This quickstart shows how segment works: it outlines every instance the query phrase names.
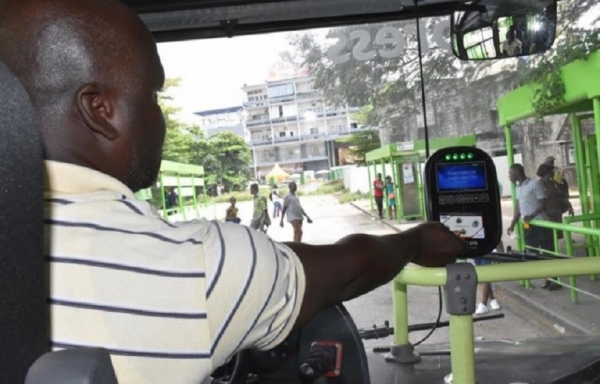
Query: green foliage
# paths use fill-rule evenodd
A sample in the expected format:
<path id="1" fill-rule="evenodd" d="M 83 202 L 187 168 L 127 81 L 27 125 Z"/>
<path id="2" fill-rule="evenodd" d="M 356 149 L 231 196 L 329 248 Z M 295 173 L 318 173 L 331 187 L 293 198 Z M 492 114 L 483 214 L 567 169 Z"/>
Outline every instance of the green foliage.
<path id="1" fill-rule="evenodd" d="M 564 102 L 565 89 L 565 85 L 561 77 L 560 67 L 574 61 L 582 59 L 585 60 L 589 54 L 596 50 L 600 49 L 600 39 L 597 31 L 575 30 L 565 37 L 565 42 L 559 45 L 552 60 L 542 62 L 535 68 L 530 71 L 526 79 L 530 83 L 535 83 L 539 86 L 535 87 L 532 103 L 537 116 L 541 119 L 546 114 L 550 113 Z"/>
<path id="2" fill-rule="evenodd" d="M 205 181 L 207 185 L 214 185 L 222 182 L 226 191 L 237 191 L 245 189 L 246 184 L 252 175 L 251 168 L 251 155 L 250 148 L 243 138 L 232 132 L 220 132 L 208 138 L 204 134 L 203 130 L 197 125 L 191 125 L 181 122 L 176 116 L 179 110 L 171 105 L 171 98 L 168 93 L 170 89 L 179 85 L 179 79 L 167 79 L 165 86 L 159 97 L 159 104 L 161 105 L 167 126 L 167 134 L 163 151 L 163 159 L 190 164 L 196 164 L 204 166 L 206 176 Z"/>
<path id="3" fill-rule="evenodd" d="M 342 180 L 333 180 L 335 181 L 330 181 L 317 188 L 316 190 L 311 193 L 311 195 L 328 195 L 333 194 L 344 191 L 345 189 L 344 185 Z"/>
<path id="4" fill-rule="evenodd" d="M 360 192 L 347 192 L 347 191 L 337 196 L 338 200 L 341 204 L 345 204 L 360 200 L 368 199 L 369 195 L 368 194 L 364 194 Z"/>
<path id="5" fill-rule="evenodd" d="M 415 128 L 407 124 L 416 116 L 422 113 L 419 86 L 420 76 L 418 64 L 417 41 L 415 34 L 407 36 L 404 54 L 400 57 L 385 59 L 378 55 L 366 61 L 358 61 L 353 58 L 343 63 L 334 63 L 326 55 L 328 48 L 310 33 L 294 35 L 290 42 L 295 48 L 302 66 L 308 69 L 315 78 L 315 88 L 323 91 L 327 99 L 338 105 L 368 106 L 360 113 L 366 126 L 384 125 L 402 133 Z M 489 97 L 482 96 L 497 93 L 499 81 L 505 87 L 515 87 L 534 79 L 542 82 L 542 87 L 535 99 L 536 108 L 542 113 L 558 103 L 564 93 L 564 86 L 557 77 L 549 74 L 562 64 L 583 57 L 597 46 L 598 30 L 584 30 L 576 28 L 578 21 L 596 5 L 598 1 L 584 0 L 564 0 L 559 2 L 559 11 L 555 47 L 546 54 L 530 56 L 525 60 L 515 58 L 498 61 L 459 61 L 448 51 L 431 44 L 428 52 L 423 55 L 423 81 L 426 86 L 436 87 L 446 79 L 462 78 L 465 85 L 459 90 L 460 96 L 465 98 L 474 111 L 465 113 L 476 115 L 475 109 L 489 110 Z M 367 30 L 373 38 L 377 31 L 384 27 L 404 28 L 409 25 L 415 25 L 414 20 L 341 27 L 331 30 L 347 36 L 354 30 Z M 443 18 L 427 18 L 422 21 L 428 36 L 432 36 L 433 28 Z M 498 66 L 503 72 L 493 76 L 484 76 L 493 65 L 492 73 L 498 73 Z M 374 48 L 370 45 L 362 50 L 367 51 Z M 452 91 L 440 91 L 446 95 Z M 428 97 L 428 102 L 436 102 Z"/>
<path id="6" fill-rule="evenodd" d="M 366 164 L 366 153 L 378 148 L 381 146 L 381 141 L 378 132 L 374 130 L 365 130 L 363 131 L 356 132 L 349 136 L 335 140 L 339 142 L 348 144 L 351 156 L 355 159 L 355 163 L 361 165 Z"/>

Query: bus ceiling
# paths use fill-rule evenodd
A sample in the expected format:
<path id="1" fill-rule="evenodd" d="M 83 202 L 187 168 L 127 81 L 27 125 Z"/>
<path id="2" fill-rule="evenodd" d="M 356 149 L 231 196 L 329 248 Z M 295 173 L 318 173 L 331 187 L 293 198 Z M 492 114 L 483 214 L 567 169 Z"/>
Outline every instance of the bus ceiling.
<path id="1" fill-rule="evenodd" d="M 225 0 L 122 0 L 137 11 L 159 42 L 225 37 L 329 27 L 410 19 L 414 19 L 417 14 L 414 0 Z M 454 11 L 463 7 L 466 1 L 422 0 L 418 2 L 418 16 L 423 17 L 450 15 Z M 510 4 L 517 8 L 545 1 L 541 0 L 482 0 L 470 2 L 479 6 L 491 7 Z"/>

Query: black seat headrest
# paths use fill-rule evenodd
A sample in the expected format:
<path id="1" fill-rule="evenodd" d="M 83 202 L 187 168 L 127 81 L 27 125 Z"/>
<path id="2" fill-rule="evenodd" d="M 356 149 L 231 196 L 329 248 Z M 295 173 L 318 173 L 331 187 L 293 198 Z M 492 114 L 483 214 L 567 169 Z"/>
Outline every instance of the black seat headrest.
<path id="1" fill-rule="evenodd" d="M 0 61 L 0 144 L 0 336 L 0 360 L 3 366 L 0 370 L 0 383 L 23 383 L 29 367 L 35 360 L 49 349 L 49 320 L 46 303 L 47 289 L 44 258 L 43 213 L 43 156 L 42 143 L 33 108 L 25 90 L 13 73 Z"/>

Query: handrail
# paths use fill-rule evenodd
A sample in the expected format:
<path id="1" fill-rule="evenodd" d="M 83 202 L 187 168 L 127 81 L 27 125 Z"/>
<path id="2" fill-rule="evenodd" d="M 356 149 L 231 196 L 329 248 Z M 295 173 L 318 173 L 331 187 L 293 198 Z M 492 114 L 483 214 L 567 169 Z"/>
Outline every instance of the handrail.
<path id="1" fill-rule="evenodd" d="M 487 283 L 528 279 L 596 274 L 600 273 L 600 258 L 590 257 L 573 259 L 532 261 L 520 263 L 519 267 L 515 268 L 514 264 L 499 264 L 474 267 L 476 272 L 477 281 L 481 283 Z M 394 345 L 399 347 L 410 345 L 408 335 L 408 298 L 407 289 L 408 285 L 429 286 L 444 286 L 447 282 L 447 268 L 426 268 L 409 265 L 393 280 Z M 475 365 L 473 325 L 473 319 L 471 315 L 450 315 L 451 361 L 454 382 L 465 384 L 475 384 Z M 549 227 L 563 227 L 559 223 L 549 223 Z M 545 226 L 547 222 L 541 221 L 537 223 Z"/>
<path id="2" fill-rule="evenodd" d="M 547 260 L 520 262 L 518 268 L 515 268 L 514 264 L 497 264 L 480 266 L 476 266 L 477 278 L 480 283 L 490 283 L 512 281 L 526 279 L 537 279 L 549 277 L 561 277 L 575 275 L 587 275 L 591 273 L 600 273 L 600 258 L 574 258 L 576 259 L 558 260 Z M 394 280 L 400 284 L 423 286 L 442 286 L 446 284 L 447 276 L 445 268 L 426 268 L 410 265 L 409 264 Z"/>

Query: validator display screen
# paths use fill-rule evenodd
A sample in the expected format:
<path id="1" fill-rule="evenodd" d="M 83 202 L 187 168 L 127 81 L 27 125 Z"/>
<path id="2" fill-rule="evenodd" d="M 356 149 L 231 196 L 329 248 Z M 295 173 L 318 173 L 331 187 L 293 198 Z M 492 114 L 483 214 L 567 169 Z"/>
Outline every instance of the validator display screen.
<path id="1" fill-rule="evenodd" d="M 455 192 L 459 191 L 463 192 L 487 190 L 487 186 L 486 171 L 484 162 L 467 162 L 469 163 L 436 164 L 437 181 L 438 187 L 438 192 Z"/>

